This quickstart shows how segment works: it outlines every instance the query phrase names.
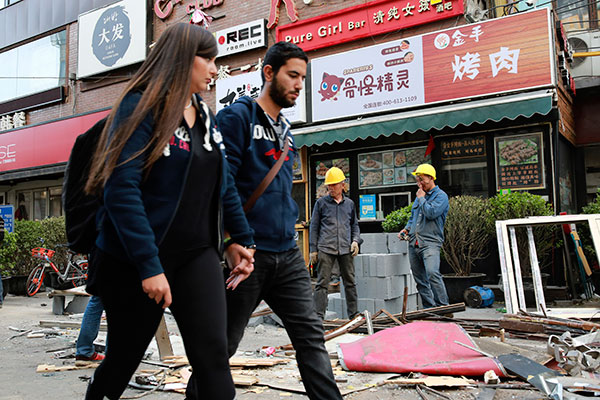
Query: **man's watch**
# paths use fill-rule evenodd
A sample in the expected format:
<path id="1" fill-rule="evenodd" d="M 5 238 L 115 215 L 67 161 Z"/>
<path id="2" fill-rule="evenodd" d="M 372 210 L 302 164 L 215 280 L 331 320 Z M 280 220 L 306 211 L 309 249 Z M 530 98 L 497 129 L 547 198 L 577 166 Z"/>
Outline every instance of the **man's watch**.
<path id="1" fill-rule="evenodd" d="M 251 244 L 253 245 L 242 246 L 245 248 L 251 250 L 256 250 L 257 247 L 256 244 Z"/>

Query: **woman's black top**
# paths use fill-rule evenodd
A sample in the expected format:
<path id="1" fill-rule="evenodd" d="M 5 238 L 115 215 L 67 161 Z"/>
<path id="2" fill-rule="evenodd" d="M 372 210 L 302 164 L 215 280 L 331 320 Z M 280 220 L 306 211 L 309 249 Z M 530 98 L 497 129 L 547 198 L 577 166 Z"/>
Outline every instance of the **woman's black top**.
<path id="1" fill-rule="evenodd" d="M 204 145 L 204 137 L 206 130 L 203 120 L 197 115 L 196 121 L 191 130 L 184 121 L 173 136 L 168 146 L 169 150 L 165 149 L 165 156 L 175 157 L 175 162 L 187 164 L 192 157 L 183 193 L 174 218 L 164 239 L 160 246 L 160 251 L 162 255 L 182 256 L 186 258 L 200 252 L 204 248 L 211 246 L 218 247 L 218 213 L 219 187 L 222 164 L 221 156 L 216 144 L 211 140 L 212 151 L 207 150 Z"/>

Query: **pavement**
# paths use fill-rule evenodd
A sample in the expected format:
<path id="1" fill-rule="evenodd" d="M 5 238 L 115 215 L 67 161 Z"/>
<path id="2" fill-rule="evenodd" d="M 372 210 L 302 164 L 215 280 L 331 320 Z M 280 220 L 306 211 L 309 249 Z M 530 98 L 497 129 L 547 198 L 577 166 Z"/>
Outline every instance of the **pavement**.
<path id="1" fill-rule="evenodd" d="M 58 358 L 73 351 L 79 329 L 53 329 L 39 326 L 39 320 L 49 320 L 81 322 L 81 315 L 54 315 L 52 311 L 52 299 L 48 298 L 46 293 L 40 293 L 32 298 L 10 295 L 5 298 L 4 307 L 0 309 L 0 389 L 0 400 L 26 400 L 43 398 L 44 400 L 83 399 L 88 380 L 93 373 L 92 369 L 56 372 L 36 373 L 39 364 L 72 365 L 74 358 Z M 408 400 L 421 398 L 413 388 L 389 384 L 377 387 L 377 382 L 383 381 L 389 374 L 368 374 L 343 371 L 337 366 L 334 370 L 339 378 L 338 386 L 344 391 L 361 390 L 346 395 L 344 399 L 358 399 L 362 400 L 395 398 Z M 306 395 L 289 391 L 290 387 L 302 388 L 300 378 L 293 360 L 287 366 L 264 368 L 258 373 L 261 379 L 275 384 L 269 386 L 237 387 L 237 399 L 306 399 Z M 261 348 L 267 346 L 278 346 L 290 343 L 289 338 L 283 328 L 266 323 L 247 328 L 238 356 L 261 357 Z M 155 392 L 149 393 L 128 387 L 123 396 L 130 398 L 144 394 L 146 399 L 184 399 L 183 395 L 172 392 Z M 498 389 L 495 399 L 522 398 L 540 398 L 540 392 L 532 391 Z M 176 324 L 171 316 L 167 315 L 167 324 L 175 355 L 185 355 Z M 483 310 L 472 310 L 462 313 L 455 313 L 455 318 L 499 318 L 502 314 L 491 308 Z M 481 393 L 479 388 L 444 390 L 451 399 L 471 399 Z M 158 360 L 158 352 L 154 341 L 149 348 L 150 360 Z M 41 337 L 29 338 L 18 331 L 43 331 Z M 142 363 L 140 369 L 156 368 Z M 105 337 L 101 331 L 100 341 Z"/>

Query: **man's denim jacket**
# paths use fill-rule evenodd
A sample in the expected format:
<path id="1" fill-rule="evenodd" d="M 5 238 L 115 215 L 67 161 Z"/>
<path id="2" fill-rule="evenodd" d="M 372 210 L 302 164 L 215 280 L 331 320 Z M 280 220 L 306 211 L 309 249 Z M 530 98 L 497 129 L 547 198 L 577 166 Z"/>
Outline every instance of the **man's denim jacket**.
<path id="1" fill-rule="evenodd" d="M 408 231 L 411 244 L 418 243 L 419 247 L 432 246 L 440 247 L 444 240 L 444 226 L 449 207 L 448 195 L 436 185 L 433 189 L 426 193 L 425 197 L 417 198 L 412 205 L 411 216 L 405 228 Z"/>

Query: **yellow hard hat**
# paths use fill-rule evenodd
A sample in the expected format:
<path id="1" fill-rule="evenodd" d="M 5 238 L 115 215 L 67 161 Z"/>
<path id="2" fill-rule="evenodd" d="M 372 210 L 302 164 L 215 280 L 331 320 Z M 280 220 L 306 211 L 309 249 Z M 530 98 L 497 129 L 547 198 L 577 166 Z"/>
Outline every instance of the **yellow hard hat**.
<path id="1" fill-rule="evenodd" d="M 326 173 L 325 178 L 325 185 L 330 185 L 339 183 L 345 180 L 346 178 L 343 172 L 340 168 L 335 167 L 331 167 Z"/>
<path id="2" fill-rule="evenodd" d="M 435 181 L 436 177 L 436 171 L 435 169 L 432 165 L 424 163 L 426 164 L 420 164 L 414 172 L 412 172 L 412 175 L 416 176 L 417 175 L 423 174 L 431 176 Z"/>

